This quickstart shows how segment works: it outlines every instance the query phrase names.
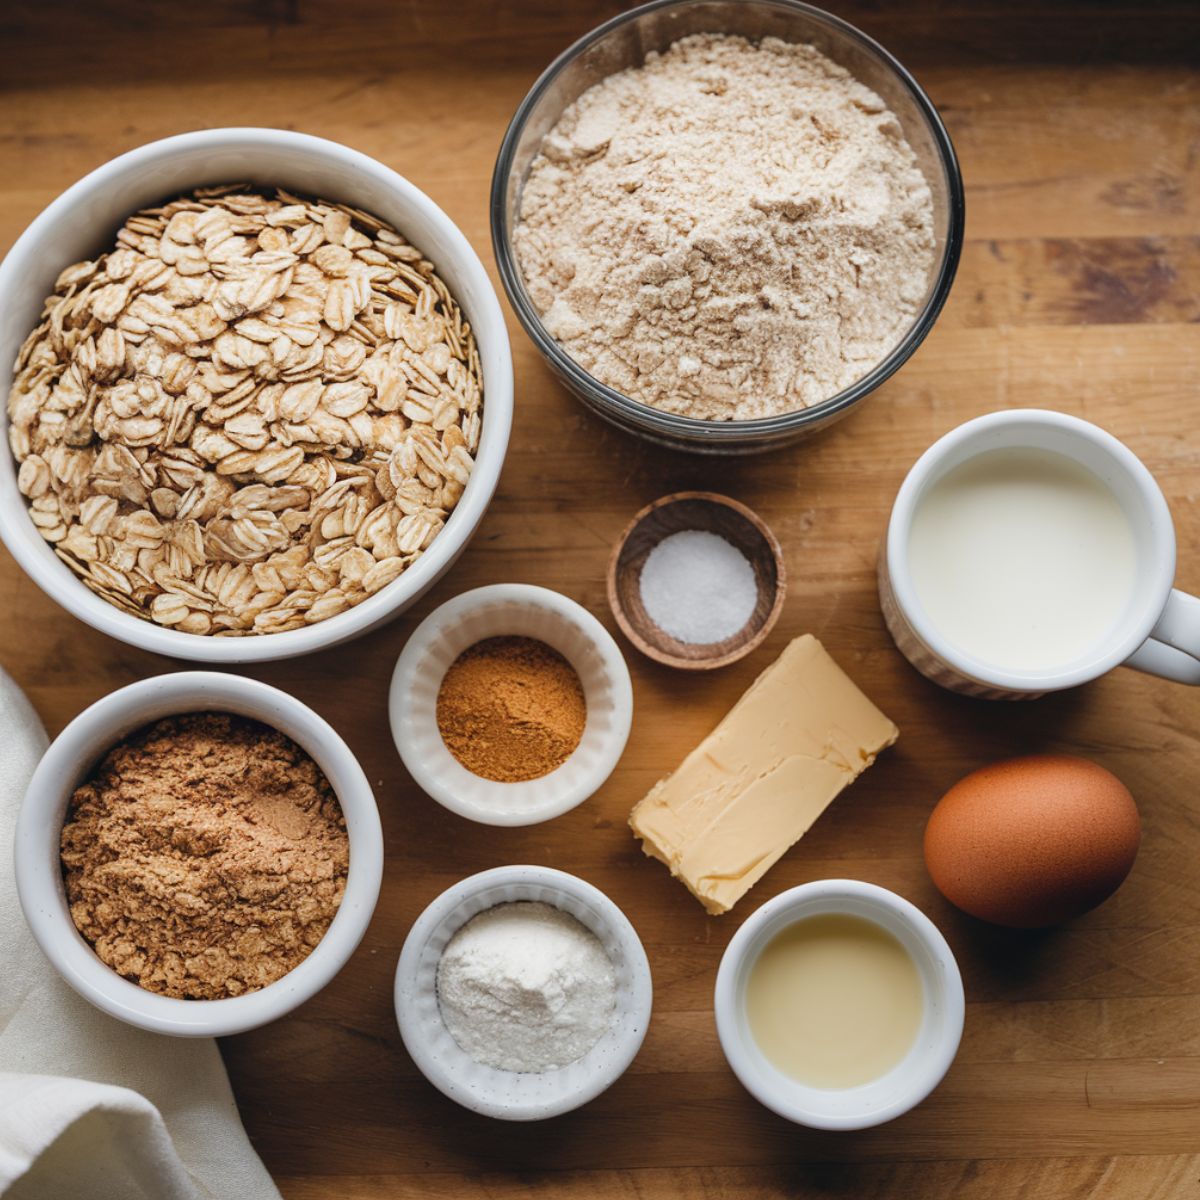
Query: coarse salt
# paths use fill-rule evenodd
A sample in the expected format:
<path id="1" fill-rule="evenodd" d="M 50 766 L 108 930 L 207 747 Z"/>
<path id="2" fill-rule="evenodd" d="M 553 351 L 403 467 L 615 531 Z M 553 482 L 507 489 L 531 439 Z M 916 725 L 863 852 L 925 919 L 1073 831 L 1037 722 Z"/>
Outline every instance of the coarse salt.
<path id="1" fill-rule="evenodd" d="M 742 630 L 752 617 L 759 595 L 754 570 L 745 556 L 727 540 L 709 531 L 685 530 L 666 537 L 654 547 L 646 559 L 639 578 L 642 604 L 650 620 L 666 633 L 688 644 L 708 644 L 721 642 Z"/>

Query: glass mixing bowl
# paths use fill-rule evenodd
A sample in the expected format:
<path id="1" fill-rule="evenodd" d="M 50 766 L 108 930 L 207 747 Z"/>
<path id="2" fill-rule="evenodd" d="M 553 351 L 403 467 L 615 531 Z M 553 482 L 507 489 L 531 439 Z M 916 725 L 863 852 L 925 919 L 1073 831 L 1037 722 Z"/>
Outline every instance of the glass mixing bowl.
<path id="1" fill-rule="evenodd" d="M 492 182 L 491 223 L 494 248 L 503 284 L 516 314 L 540 352 L 570 390 L 592 410 L 615 425 L 656 442 L 700 453 L 747 453 L 769 449 L 815 432 L 847 413 L 905 362 L 933 326 L 950 290 L 960 254 L 964 223 L 962 178 L 950 139 L 933 105 L 906 69 L 878 43 L 837 17 L 797 0 L 655 0 L 604 23 L 563 52 L 544 72 L 521 103 L 502 142 Z M 544 138 L 566 108 L 593 84 L 629 66 L 641 64 L 649 51 L 664 49 L 681 37 L 703 32 L 736 34 L 755 40 L 770 36 L 793 42 L 811 43 L 879 95 L 897 117 L 933 195 L 936 256 L 926 295 L 910 326 L 890 352 L 867 375 L 828 400 L 781 416 L 745 421 L 700 420 L 661 411 L 622 394 L 591 376 L 550 336 L 528 294 L 511 244 L 524 182 Z"/>

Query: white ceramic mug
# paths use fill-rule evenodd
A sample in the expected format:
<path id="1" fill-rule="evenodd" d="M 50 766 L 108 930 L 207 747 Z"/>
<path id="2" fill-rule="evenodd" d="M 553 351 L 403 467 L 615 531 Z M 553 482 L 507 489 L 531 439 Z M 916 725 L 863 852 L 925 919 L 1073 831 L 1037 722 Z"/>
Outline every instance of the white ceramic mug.
<path id="1" fill-rule="evenodd" d="M 1148 469 L 1123 443 L 1095 425 L 1075 417 L 1047 410 L 1017 409 L 991 413 L 965 423 L 935 442 L 916 462 L 898 492 L 879 559 L 879 596 L 887 626 L 899 649 L 917 669 L 933 681 L 952 690 L 985 698 L 1026 699 L 1089 682 L 1120 664 L 1183 683 L 1200 684 L 1200 600 L 1174 589 L 1176 546 L 1174 526 L 1163 494 Z M 1011 670 L 983 662 L 949 641 L 936 627 L 918 600 L 910 570 L 909 543 L 915 513 L 933 486 L 949 472 L 987 451 L 1028 447 L 1062 454 L 1092 471 L 1115 497 L 1131 523 L 1138 561 L 1133 596 L 1120 623 L 1103 640 L 1071 664 L 1053 670 Z"/>

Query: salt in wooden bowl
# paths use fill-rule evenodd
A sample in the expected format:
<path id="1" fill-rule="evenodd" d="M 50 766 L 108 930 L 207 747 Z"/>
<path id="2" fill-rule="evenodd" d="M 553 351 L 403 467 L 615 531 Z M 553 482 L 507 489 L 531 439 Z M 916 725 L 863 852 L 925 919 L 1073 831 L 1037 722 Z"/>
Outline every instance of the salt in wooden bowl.
<path id="1" fill-rule="evenodd" d="M 679 492 L 663 496 L 637 513 L 619 538 L 610 558 L 607 576 L 608 601 L 618 625 L 635 648 L 654 661 L 680 669 L 699 670 L 719 668 L 739 660 L 761 644 L 777 620 L 785 599 L 786 583 L 782 551 L 771 529 L 748 507 L 728 497 L 708 492 Z M 685 642 L 659 628 L 646 613 L 641 594 L 641 571 L 650 553 L 664 538 L 685 530 L 707 531 L 723 538 L 743 554 L 752 567 L 757 585 L 757 601 L 749 620 L 738 632 L 722 641 L 702 644 Z"/>

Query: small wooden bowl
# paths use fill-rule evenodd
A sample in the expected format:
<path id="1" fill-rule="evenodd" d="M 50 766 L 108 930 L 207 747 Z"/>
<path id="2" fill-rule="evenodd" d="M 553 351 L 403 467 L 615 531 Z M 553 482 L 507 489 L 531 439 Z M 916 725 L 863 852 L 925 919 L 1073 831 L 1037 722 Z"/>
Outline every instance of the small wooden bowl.
<path id="1" fill-rule="evenodd" d="M 765 639 L 780 614 L 787 591 L 782 550 L 770 529 L 750 508 L 728 497 L 708 492 L 680 492 L 664 496 L 637 513 L 621 535 L 611 555 L 607 576 L 608 600 L 617 623 L 630 642 L 644 655 L 662 664 L 688 670 L 714 669 L 733 663 L 751 652 Z M 640 581 L 642 568 L 650 552 L 663 538 L 684 530 L 698 530 L 716 533 L 737 548 L 749 561 L 755 573 L 759 598 L 748 622 L 737 634 L 718 643 L 690 644 L 668 634 L 650 620 L 642 603 Z"/>

